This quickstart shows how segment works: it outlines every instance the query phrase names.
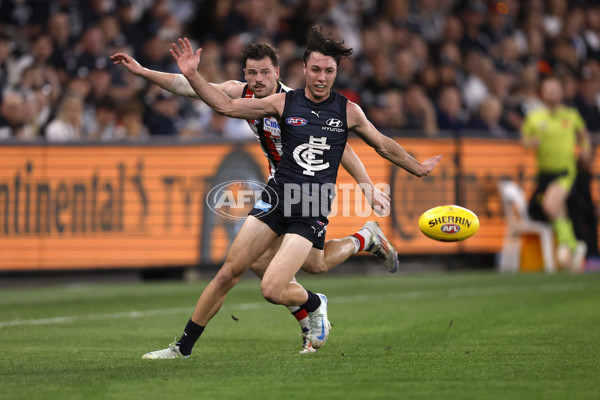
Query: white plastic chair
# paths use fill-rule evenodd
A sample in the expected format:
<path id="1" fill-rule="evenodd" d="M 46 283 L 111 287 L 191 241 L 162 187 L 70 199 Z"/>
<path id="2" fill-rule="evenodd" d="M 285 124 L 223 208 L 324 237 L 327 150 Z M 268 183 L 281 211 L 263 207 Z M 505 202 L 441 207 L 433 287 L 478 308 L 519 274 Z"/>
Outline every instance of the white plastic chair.
<path id="1" fill-rule="evenodd" d="M 552 228 L 549 224 L 533 220 L 529 217 L 527 209 L 527 202 L 522 188 L 514 182 L 509 180 L 503 180 L 498 183 L 498 189 L 501 197 L 507 224 L 502 252 L 500 262 L 500 272 L 518 272 L 520 267 L 521 251 L 521 237 L 525 234 L 537 234 L 540 241 L 544 264 L 544 271 L 548 273 L 554 273 L 556 270 L 556 265 L 554 257 L 554 233 Z"/>

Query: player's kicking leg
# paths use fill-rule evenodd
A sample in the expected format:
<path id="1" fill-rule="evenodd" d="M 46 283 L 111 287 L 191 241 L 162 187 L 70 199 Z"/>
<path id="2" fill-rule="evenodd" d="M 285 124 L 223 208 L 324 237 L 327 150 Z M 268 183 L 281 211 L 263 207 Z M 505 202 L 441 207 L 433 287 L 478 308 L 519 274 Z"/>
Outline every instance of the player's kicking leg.
<path id="1" fill-rule="evenodd" d="M 309 255 L 302 268 L 306 272 L 315 274 L 327 272 L 347 259 L 352 255 L 361 251 L 366 251 L 383 263 L 389 272 L 392 273 L 397 271 L 399 264 L 396 250 L 383 233 L 377 222 L 373 221 L 368 221 L 360 230 L 353 234 L 342 239 L 329 240 L 325 243 L 324 250 L 313 249 Z"/>
<path id="2" fill-rule="evenodd" d="M 371 234 L 370 241 L 370 245 L 365 250 L 375 257 L 384 264 L 390 273 L 396 272 L 399 266 L 398 254 L 394 247 L 385 236 L 379 225 L 376 221 L 368 221 L 358 233 L 365 231 L 367 231 Z"/>

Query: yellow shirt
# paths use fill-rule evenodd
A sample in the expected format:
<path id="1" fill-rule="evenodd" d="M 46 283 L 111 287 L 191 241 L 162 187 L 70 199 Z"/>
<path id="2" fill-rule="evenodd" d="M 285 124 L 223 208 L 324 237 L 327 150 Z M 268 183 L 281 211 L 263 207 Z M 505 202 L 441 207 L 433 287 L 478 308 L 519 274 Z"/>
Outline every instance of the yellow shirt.
<path id="1" fill-rule="evenodd" d="M 535 110 L 527 114 L 522 127 L 522 132 L 525 137 L 537 137 L 539 141 L 539 146 L 537 150 L 538 171 L 542 172 L 559 172 L 573 169 L 576 165 L 576 158 L 575 149 L 577 141 L 577 133 L 585 128 L 585 124 L 581 116 L 577 110 L 573 108 L 564 106 L 560 106 L 553 112 L 546 108 Z"/>

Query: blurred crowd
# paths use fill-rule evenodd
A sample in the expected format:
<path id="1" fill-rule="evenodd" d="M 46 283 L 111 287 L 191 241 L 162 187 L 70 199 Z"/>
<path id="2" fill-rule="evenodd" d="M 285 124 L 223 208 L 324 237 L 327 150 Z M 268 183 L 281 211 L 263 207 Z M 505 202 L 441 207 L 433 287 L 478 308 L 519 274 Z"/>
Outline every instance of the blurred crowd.
<path id="1" fill-rule="evenodd" d="M 543 76 L 554 75 L 563 83 L 566 103 L 579 109 L 591 133 L 600 132 L 600 6 L 597 1 L 537 0 L 468 1 L 448 0 L 115 0 L 0 0 L 0 140 L 11 138 L 26 140 L 44 137 L 50 141 L 143 141 L 156 135 L 203 140 L 238 140 L 253 137 L 245 123 L 217 115 L 201 102 L 175 96 L 113 64 L 108 57 L 117 52 L 127 52 L 148 68 L 165 72 L 179 72 L 169 52 L 170 44 L 182 35 L 192 39 L 194 47 L 203 47 L 201 71 L 209 81 L 244 80 L 239 56 L 244 42 L 269 41 L 279 50 L 282 82 L 293 88 L 303 87 L 301 56 L 310 27 L 319 22 L 354 49 L 353 57 L 342 62 L 335 88 L 363 107 L 377 128 L 411 132 L 433 138 L 442 131 L 502 138 L 516 138 L 526 112 L 540 106 L 538 83 Z"/>

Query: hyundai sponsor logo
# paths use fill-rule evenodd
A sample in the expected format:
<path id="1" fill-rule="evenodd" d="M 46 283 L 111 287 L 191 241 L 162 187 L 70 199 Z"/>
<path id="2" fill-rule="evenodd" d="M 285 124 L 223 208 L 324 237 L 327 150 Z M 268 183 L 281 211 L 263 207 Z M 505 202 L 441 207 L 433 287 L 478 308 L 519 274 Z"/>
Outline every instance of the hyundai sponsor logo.
<path id="1" fill-rule="evenodd" d="M 331 118 L 327 120 L 326 123 L 328 126 L 336 128 L 340 128 L 343 124 L 344 123 L 340 120 L 335 118 Z"/>

